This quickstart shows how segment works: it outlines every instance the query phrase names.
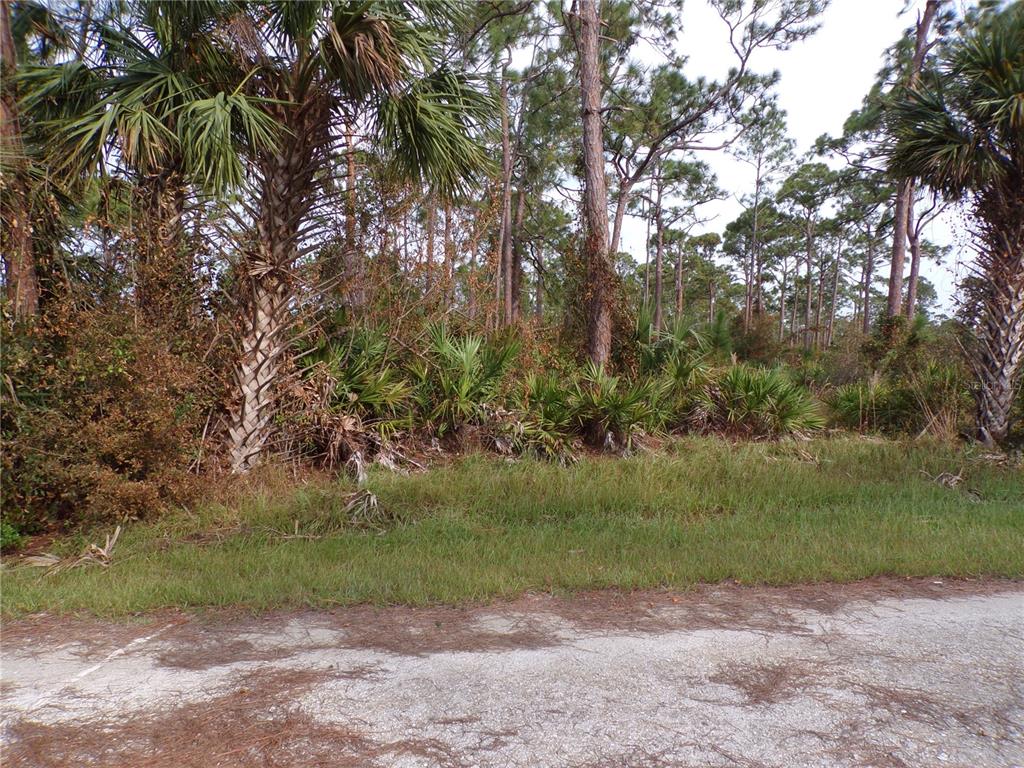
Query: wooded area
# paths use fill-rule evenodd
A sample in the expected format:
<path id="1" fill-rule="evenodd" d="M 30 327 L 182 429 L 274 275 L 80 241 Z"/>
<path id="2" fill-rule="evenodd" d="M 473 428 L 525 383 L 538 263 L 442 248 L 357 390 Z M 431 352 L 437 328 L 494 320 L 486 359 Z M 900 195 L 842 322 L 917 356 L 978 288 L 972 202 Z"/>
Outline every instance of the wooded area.
<path id="1" fill-rule="evenodd" d="M 675 45 L 688 13 L 680 0 L 306 1 L 0 0 L 2 72 L 3 434 L 4 541 L 60 525 L 135 518 L 200 495 L 207 478 L 246 473 L 261 463 L 362 473 L 365 463 L 417 467 L 430 454 L 478 449 L 569 462 L 582 451 L 629 452 L 639 440 L 685 432 L 767 440 L 834 429 L 1011 447 L 1020 441 L 1024 347 L 1024 3 L 982 3 L 966 12 L 946 0 L 932 0 L 886 53 L 876 84 L 838 136 L 823 136 L 810 154 L 798 155 L 776 96 L 778 75 L 758 68 L 763 51 L 786 49 L 813 35 L 827 0 L 707 0 L 721 22 L 711 31 L 736 58 L 723 79 L 695 78 Z M 949 245 L 928 241 L 929 222 L 952 211 L 973 254 L 951 318 L 942 316 L 922 263 L 951 258 Z M 730 153 L 750 167 L 750 188 L 723 191 L 707 160 L 711 153 Z M 744 211 L 717 231 L 707 229 L 706 205 L 733 193 Z M 626 217 L 640 218 L 647 232 L 642 263 L 622 249 Z"/>

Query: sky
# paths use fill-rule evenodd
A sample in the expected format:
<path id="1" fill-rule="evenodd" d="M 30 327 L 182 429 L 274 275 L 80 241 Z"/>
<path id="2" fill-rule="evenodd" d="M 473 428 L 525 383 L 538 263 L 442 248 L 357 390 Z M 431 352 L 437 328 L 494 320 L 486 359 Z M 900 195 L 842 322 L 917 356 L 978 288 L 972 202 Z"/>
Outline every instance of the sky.
<path id="1" fill-rule="evenodd" d="M 777 70 L 782 74 L 776 90 L 780 106 L 787 112 L 789 134 L 796 142 L 798 155 L 806 152 L 821 134 L 840 135 L 845 118 L 860 105 L 882 65 L 883 53 L 916 19 L 917 8 L 924 6 L 924 0 L 911 1 L 909 11 L 902 14 L 906 0 L 834 0 L 821 18 L 821 27 L 813 36 L 785 51 L 756 51 L 750 67 L 759 73 Z M 678 43 L 679 51 L 688 57 L 687 74 L 721 78 L 733 63 L 724 24 L 704 0 L 688 0 L 684 8 L 684 31 Z M 693 232 L 720 231 L 743 210 L 735 196 L 753 189 L 752 168 L 722 151 L 701 153 L 699 158 L 709 163 L 718 175 L 720 186 L 734 195 L 730 199 L 702 207 L 701 215 L 715 218 Z M 925 232 L 926 239 L 953 246 L 953 253 L 942 266 L 926 261 L 921 272 L 937 287 L 940 311 L 951 312 L 958 255 L 968 253 L 960 222 L 953 214 L 933 222 Z M 643 262 L 646 227 L 640 219 L 632 217 L 624 223 L 622 248 Z"/>

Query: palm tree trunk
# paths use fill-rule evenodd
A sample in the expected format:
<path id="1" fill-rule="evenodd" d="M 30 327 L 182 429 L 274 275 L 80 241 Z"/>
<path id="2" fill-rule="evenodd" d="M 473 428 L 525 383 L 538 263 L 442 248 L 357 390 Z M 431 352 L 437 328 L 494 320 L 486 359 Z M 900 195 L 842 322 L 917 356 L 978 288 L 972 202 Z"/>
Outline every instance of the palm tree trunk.
<path id="1" fill-rule="evenodd" d="M 239 338 L 239 355 L 234 371 L 236 398 L 230 413 L 229 437 L 230 441 L 229 450 L 232 472 L 244 473 L 257 464 L 268 440 L 275 411 L 277 379 L 287 346 L 284 331 L 285 318 L 290 290 L 283 280 L 269 276 L 253 277 L 245 302 L 247 313 L 242 317 Z"/>
<path id="2" fill-rule="evenodd" d="M 314 149 L 325 137 L 329 108 L 325 101 L 304 104 L 302 109 L 285 108 L 282 122 L 288 129 L 289 141 L 274 154 L 260 158 L 262 186 L 256 223 L 256 246 L 245 253 L 239 276 L 239 320 L 237 342 L 238 354 L 233 373 L 236 390 L 229 411 L 229 453 L 232 470 L 237 473 L 246 472 L 258 462 L 265 450 L 278 404 L 279 373 L 288 349 L 287 327 L 290 321 L 289 311 L 293 296 L 293 274 L 301 225 L 308 215 L 315 193 L 314 175 L 317 168 Z"/>
<path id="3" fill-rule="evenodd" d="M 28 189 L 20 169 L 24 153 L 16 97 L 13 91 L 13 77 L 17 68 L 16 52 L 11 29 L 11 10 L 9 0 L 0 0 L 0 77 L 11 83 L 3 89 L 3 96 L 0 100 L 0 146 L 17 167 L 10 175 L 9 185 L 10 207 L 5 213 L 8 224 L 0 245 L 5 267 L 6 292 L 16 320 L 28 320 L 38 315 L 40 291 L 32 243 Z"/>
<path id="4" fill-rule="evenodd" d="M 189 324 L 189 317 L 194 305 L 193 264 L 185 240 L 184 222 L 185 194 L 184 184 L 179 173 L 172 169 L 146 177 L 139 185 L 140 224 L 137 228 L 138 262 L 136 266 L 135 300 L 140 312 L 154 322 L 185 329 Z"/>
<path id="5" fill-rule="evenodd" d="M 985 445 L 994 446 L 1005 441 L 1010 429 L 1010 417 L 1024 362 L 1024 201 L 1020 195 L 1022 174 L 1011 175 L 1005 188 L 987 195 L 978 202 L 978 217 L 983 223 L 981 230 L 987 249 L 978 259 L 982 277 L 981 310 L 972 357 L 980 382 L 978 401 L 978 437 Z"/>

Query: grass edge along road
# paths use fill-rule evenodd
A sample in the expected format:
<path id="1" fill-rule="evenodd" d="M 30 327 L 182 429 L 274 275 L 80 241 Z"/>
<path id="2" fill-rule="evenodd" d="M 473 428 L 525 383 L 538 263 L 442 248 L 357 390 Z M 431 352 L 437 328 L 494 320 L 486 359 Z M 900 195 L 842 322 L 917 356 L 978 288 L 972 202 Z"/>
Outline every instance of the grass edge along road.
<path id="1" fill-rule="evenodd" d="M 40 611 L 118 615 L 170 607 L 239 606 L 253 609 L 362 603 L 454 603 L 514 596 L 528 590 L 670 587 L 727 580 L 770 584 L 854 580 L 873 576 L 1024 577 L 1024 473 L 1018 463 L 999 464 L 978 451 L 928 443 L 849 438 L 803 442 L 736 444 L 710 438 L 673 441 L 662 452 L 623 459 L 587 458 L 570 467 L 530 460 L 510 462 L 474 454 L 409 476 L 374 469 L 366 486 L 378 499 L 375 507 L 353 502 L 355 488 L 349 482 L 323 480 L 285 491 L 267 489 L 238 497 L 237 502 L 169 512 L 158 519 L 128 524 L 108 566 L 83 565 L 52 574 L 8 558 L 3 572 L 2 611 L 8 617 Z"/>

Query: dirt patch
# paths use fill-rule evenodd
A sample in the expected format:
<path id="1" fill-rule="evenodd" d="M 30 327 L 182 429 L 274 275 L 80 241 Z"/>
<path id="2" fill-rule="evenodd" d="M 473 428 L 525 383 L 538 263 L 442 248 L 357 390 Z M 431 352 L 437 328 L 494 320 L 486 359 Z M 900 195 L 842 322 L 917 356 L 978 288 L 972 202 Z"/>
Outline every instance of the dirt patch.
<path id="1" fill-rule="evenodd" d="M 421 656 L 444 652 L 478 652 L 547 647 L 560 644 L 562 640 L 544 624 L 542 616 L 521 615 L 510 606 L 496 612 L 495 607 L 464 609 L 453 608 L 381 609 L 358 607 L 329 613 L 329 626 L 344 633 L 341 643 L 344 647 L 374 650 L 403 655 Z M 497 613 L 514 616 L 498 630 L 485 620 Z"/>
<path id="2" fill-rule="evenodd" d="M 2 754 L 4 764 L 38 768 L 77 768 L 88 764 L 108 768 L 213 768 L 267 768 L 298 765 L 337 768 L 384 766 L 400 755 L 423 757 L 441 768 L 461 768 L 462 764 L 447 745 L 431 740 L 404 739 L 382 744 L 375 743 L 356 728 L 315 721 L 292 702 L 324 681 L 343 676 L 329 670 L 268 670 L 242 674 L 214 695 L 168 710 L 138 713 L 129 718 L 54 726 L 23 720 L 12 722 L 7 733 L 8 743 Z"/>
<path id="3" fill-rule="evenodd" d="M 293 648 L 286 646 L 271 648 L 261 648 L 251 641 L 235 638 L 228 634 L 209 635 L 205 634 L 200 637 L 189 638 L 189 642 L 185 644 L 176 643 L 156 657 L 157 662 L 163 666 L 192 670 L 208 669 L 215 666 L 254 661 L 274 661 L 291 655 Z M 177 633 L 166 637 L 171 640 L 178 640 L 181 635 Z"/>
<path id="4" fill-rule="evenodd" d="M 873 603 L 888 599 L 947 599 L 998 594 L 1018 588 L 1021 582 L 1012 580 L 900 579 L 879 577 L 846 584 L 820 583 L 773 587 L 732 584 L 700 585 L 683 592 L 656 590 L 629 592 L 610 590 L 580 593 L 568 597 L 526 596 L 508 604 L 511 610 L 547 610 L 563 618 L 579 629 L 601 632 L 656 633 L 683 626 L 689 630 L 716 629 L 807 634 L 803 620 L 793 614 L 807 610 L 832 616 L 858 603 Z"/>
<path id="5" fill-rule="evenodd" d="M 17 653 L 31 654 L 75 642 L 85 654 L 101 656 L 168 623 L 176 624 L 162 637 L 188 650 L 163 653 L 160 661 L 169 666 L 196 669 L 241 661 L 274 661 L 300 647 L 309 649 L 326 646 L 312 642 L 257 644 L 235 639 L 246 633 L 268 633 L 291 618 L 339 632 L 333 643 L 338 647 L 361 648 L 405 655 L 549 647 L 563 643 L 551 620 L 570 625 L 575 631 L 595 633 L 658 633 L 684 627 L 688 630 L 721 629 L 806 634 L 808 630 L 797 612 L 810 611 L 833 615 L 856 603 L 898 598 L 946 599 L 995 594 L 1019 588 L 1020 581 L 876 578 L 849 584 L 818 584 L 772 587 L 725 584 L 699 586 L 684 592 L 661 590 L 636 591 L 606 590 L 565 595 L 528 594 L 513 600 L 480 605 L 415 607 L 359 605 L 321 611 L 275 611 L 256 615 L 241 609 L 212 609 L 190 614 L 179 611 L 158 611 L 128 620 L 110 622 L 82 616 L 35 615 L 3 623 L 2 643 Z M 498 631 L 492 627 L 495 616 L 509 619 Z"/>

